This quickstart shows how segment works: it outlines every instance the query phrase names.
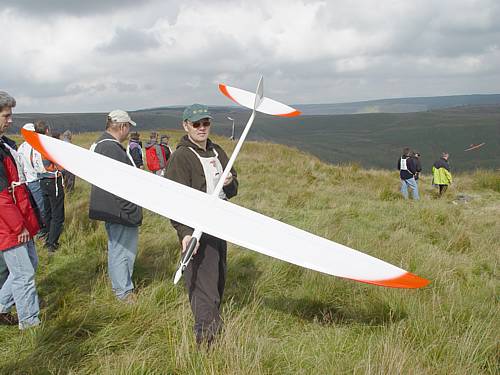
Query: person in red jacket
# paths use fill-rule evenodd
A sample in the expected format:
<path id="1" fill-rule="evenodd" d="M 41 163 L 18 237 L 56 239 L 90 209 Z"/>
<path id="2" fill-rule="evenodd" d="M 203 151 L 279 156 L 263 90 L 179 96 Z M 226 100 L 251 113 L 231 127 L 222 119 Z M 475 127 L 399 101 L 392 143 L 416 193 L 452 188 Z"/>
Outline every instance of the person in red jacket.
<path id="1" fill-rule="evenodd" d="M 15 143 L 4 135 L 12 122 L 12 109 L 16 104 L 15 99 L 5 92 L 0 91 L 0 257 L 6 268 L 0 278 L 2 280 L 8 270 L 8 275 L 0 290 L 0 314 L 4 318 L 0 319 L 5 322 L 14 303 L 17 311 L 19 328 L 24 329 L 39 325 L 39 303 L 35 283 L 35 271 L 38 261 L 33 238 L 39 230 L 39 223 L 32 198 L 27 188 L 22 166 L 22 157 L 17 153 Z"/>
<path id="2" fill-rule="evenodd" d="M 147 166 L 149 170 L 157 175 L 163 176 L 164 174 L 167 163 L 167 157 L 164 149 L 158 142 L 158 133 L 154 131 L 151 133 L 149 142 L 145 145 L 146 153 L 146 160 Z"/>

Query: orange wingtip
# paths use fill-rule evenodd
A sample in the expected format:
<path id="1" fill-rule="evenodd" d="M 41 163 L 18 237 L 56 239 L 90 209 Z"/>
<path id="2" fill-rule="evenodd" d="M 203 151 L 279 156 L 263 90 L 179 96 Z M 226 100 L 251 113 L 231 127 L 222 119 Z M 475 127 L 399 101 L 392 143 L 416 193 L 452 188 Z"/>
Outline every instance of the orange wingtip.
<path id="1" fill-rule="evenodd" d="M 219 84 L 219 88 L 222 93 L 227 97 L 233 101 L 238 104 L 241 104 L 233 98 L 228 91 L 226 85 L 222 84 Z"/>
<path id="2" fill-rule="evenodd" d="M 426 286 L 431 282 L 428 280 L 408 272 L 396 278 L 381 280 L 366 280 L 354 279 L 366 283 L 387 287 L 396 288 L 420 288 Z"/>
<path id="3" fill-rule="evenodd" d="M 52 159 L 41 143 L 40 141 L 39 134 L 33 131 L 25 130 L 27 129 L 21 128 L 21 133 L 24 138 L 32 147 L 38 151 L 47 159 L 52 160 Z"/>
<path id="4" fill-rule="evenodd" d="M 300 115 L 301 113 L 301 111 L 295 110 L 295 111 L 288 113 L 284 114 L 280 114 L 277 116 L 284 117 L 295 117 Z"/>

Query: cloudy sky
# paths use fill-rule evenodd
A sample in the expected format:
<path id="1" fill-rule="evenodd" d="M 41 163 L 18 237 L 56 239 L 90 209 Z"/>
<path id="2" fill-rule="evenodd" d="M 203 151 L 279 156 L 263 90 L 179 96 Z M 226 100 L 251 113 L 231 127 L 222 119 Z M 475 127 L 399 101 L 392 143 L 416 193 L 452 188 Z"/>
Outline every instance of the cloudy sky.
<path id="1" fill-rule="evenodd" d="M 18 99 L 17 112 L 67 112 L 108 111 L 115 108 L 134 109 L 199 102 L 211 104 L 230 104 L 217 90 L 218 81 L 253 91 L 260 74 L 264 74 L 266 95 L 288 103 L 333 103 L 385 98 L 483 93 L 500 93 L 500 1 L 496 0 L 272 0 L 233 1 L 225 0 L 184 1 L 171 0 L 0 0 L 1 45 L 0 64 L 0 90 L 6 90 Z"/>

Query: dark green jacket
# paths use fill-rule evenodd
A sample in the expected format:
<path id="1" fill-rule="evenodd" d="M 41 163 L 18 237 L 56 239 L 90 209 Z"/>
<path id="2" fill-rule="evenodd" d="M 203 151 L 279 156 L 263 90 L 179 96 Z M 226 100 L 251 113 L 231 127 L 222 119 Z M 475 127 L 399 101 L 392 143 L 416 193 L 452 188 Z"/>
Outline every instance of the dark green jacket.
<path id="1" fill-rule="evenodd" d="M 207 141 L 207 150 L 202 149 L 188 139 L 186 134 L 180 141 L 176 149 L 172 154 L 167 165 L 166 173 L 165 177 L 172 180 L 200 191 L 206 192 L 206 181 L 202 165 L 199 160 L 188 147 L 192 148 L 202 157 L 211 157 L 215 156 L 214 149 L 217 151 L 219 160 L 223 168 L 225 168 L 229 160 L 227 155 L 219 145 L 215 144 L 209 139 Z M 238 187 L 237 174 L 233 167 L 231 170 L 233 177 L 232 183 L 227 186 L 223 187 L 224 192 L 229 200 L 237 194 Z M 193 228 L 187 226 L 172 220 L 172 224 L 176 230 L 181 241 L 185 236 L 193 234 Z"/>

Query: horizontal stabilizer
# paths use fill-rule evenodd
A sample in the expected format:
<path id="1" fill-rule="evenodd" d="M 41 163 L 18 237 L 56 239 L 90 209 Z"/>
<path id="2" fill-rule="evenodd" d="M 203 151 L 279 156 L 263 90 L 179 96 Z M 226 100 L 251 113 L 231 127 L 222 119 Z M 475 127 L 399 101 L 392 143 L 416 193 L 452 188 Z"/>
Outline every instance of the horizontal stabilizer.
<path id="1" fill-rule="evenodd" d="M 300 115 L 301 112 L 289 106 L 266 97 L 263 97 L 255 110 L 266 114 L 284 117 L 294 117 Z M 219 84 L 219 89 L 224 95 L 238 104 L 253 110 L 256 102 L 256 94 L 248 91 L 221 84 Z"/>

